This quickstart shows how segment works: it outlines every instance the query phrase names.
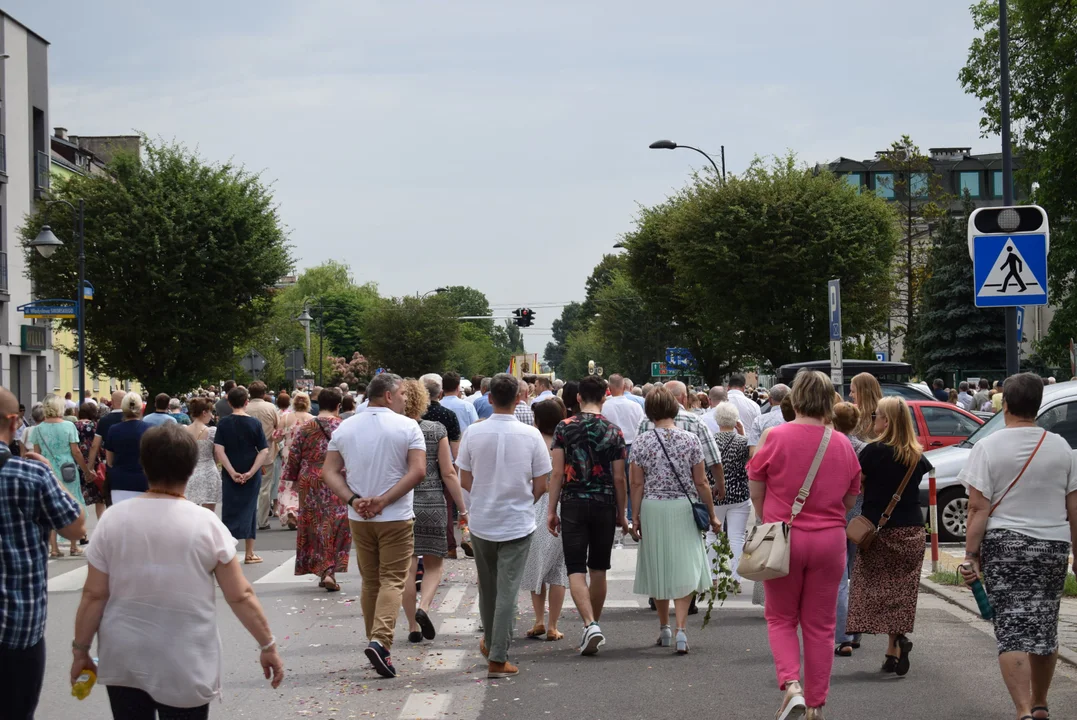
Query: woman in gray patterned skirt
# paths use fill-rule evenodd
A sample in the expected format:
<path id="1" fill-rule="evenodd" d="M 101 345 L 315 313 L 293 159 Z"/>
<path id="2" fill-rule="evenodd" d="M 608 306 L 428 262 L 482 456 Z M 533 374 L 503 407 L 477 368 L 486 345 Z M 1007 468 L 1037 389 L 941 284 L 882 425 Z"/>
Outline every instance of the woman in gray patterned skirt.
<path id="1" fill-rule="evenodd" d="M 418 422 L 425 438 L 427 463 L 425 478 L 414 490 L 413 500 L 414 514 L 414 552 L 409 579 L 405 586 L 402 604 L 409 622 L 409 641 L 415 643 L 435 639 L 436 631 L 429 615 L 431 605 L 441 580 L 443 571 L 443 560 L 447 553 L 447 535 L 445 530 L 448 517 L 444 493 L 445 488 L 459 508 L 465 507 L 450 450 L 446 428 L 440 423 L 421 419 L 429 406 L 429 393 L 420 381 L 408 379 L 402 384 L 405 401 L 404 414 Z M 417 606 L 416 578 L 420 556 L 423 558 L 424 572 L 421 597 Z M 460 510 L 460 522 L 466 523 L 467 511 Z"/>
<path id="2" fill-rule="evenodd" d="M 520 586 L 530 591 L 536 619 L 533 628 L 526 633 L 527 638 L 537 639 L 543 636 L 549 641 L 561 640 L 564 636 L 557 628 L 568 582 L 562 541 L 550 534 L 546 524 L 549 501 L 549 493 L 544 493 L 535 506 L 537 529 L 533 535 L 530 550 Z M 552 445 L 554 432 L 566 415 L 565 403 L 559 398 L 555 397 L 536 404 L 532 407 L 535 427 L 539 429 L 548 448 Z M 546 607 L 547 595 L 549 599 L 549 623 L 546 622 Z"/>
<path id="3" fill-rule="evenodd" d="M 1035 720 L 1049 719 L 1048 692 L 1058 656 L 1058 621 L 1071 544 L 1077 545 L 1077 461 L 1065 437 L 1042 428 L 1072 427 L 1071 405 L 1063 404 L 1040 412 L 1044 386 L 1039 376 L 1026 372 L 1005 380 L 1003 394 L 1004 427 L 976 443 L 958 479 L 969 489 L 965 564 L 961 571 L 967 583 L 976 579 L 982 566 L 987 595 L 994 610 L 994 622 L 1001 671 L 1019 718 Z"/>

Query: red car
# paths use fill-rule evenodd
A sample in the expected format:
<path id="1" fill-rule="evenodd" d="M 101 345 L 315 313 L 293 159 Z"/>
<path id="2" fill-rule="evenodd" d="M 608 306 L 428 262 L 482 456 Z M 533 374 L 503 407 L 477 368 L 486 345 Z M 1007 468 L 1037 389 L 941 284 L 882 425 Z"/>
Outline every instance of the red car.
<path id="1" fill-rule="evenodd" d="M 919 441 L 925 451 L 955 445 L 966 439 L 981 426 L 985 423 L 984 419 L 951 404 L 938 401 L 914 400 L 908 402 Z"/>

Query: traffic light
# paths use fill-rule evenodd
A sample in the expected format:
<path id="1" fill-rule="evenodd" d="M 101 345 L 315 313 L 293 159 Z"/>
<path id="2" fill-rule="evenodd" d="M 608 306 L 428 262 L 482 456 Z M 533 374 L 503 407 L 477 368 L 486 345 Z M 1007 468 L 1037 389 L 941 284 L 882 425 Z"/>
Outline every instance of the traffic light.
<path id="1" fill-rule="evenodd" d="M 514 321 L 517 327 L 531 327 L 535 313 L 530 308 L 520 308 L 513 311 L 515 317 Z"/>

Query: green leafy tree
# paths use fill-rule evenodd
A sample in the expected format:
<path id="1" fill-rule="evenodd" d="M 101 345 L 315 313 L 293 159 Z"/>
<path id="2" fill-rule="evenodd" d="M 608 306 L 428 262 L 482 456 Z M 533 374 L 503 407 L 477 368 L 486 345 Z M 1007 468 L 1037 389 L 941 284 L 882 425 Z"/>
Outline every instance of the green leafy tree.
<path id="1" fill-rule="evenodd" d="M 603 366 L 614 358 L 614 350 L 603 336 L 593 325 L 574 332 L 569 338 L 567 345 L 567 351 L 558 374 L 565 380 L 578 380 L 588 375 L 588 363 L 593 360 L 597 366 Z"/>
<path id="2" fill-rule="evenodd" d="M 479 327 L 461 322 L 458 336 L 449 353 L 445 368 L 457 371 L 464 377 L 471 377 L 475 375 L 489 376 L 503 371 L 507 365 L 507 358 L 502 365 L 501 359 L 502 353 L 496 345 L 492 336 Z"/>
<path id="3" fill-rule="evenodd" d="M 210 164 L 179 144 L 162 144 L 143 138 L 142 157 L 119 153 L 109 165 L 107 175 L 75 176 L 56 182 L 54 197 L 72 202 L 85 201 L 86 278 L 95 286 L 95 300 L 86 304 L 87 369 L 118 377 L 135 378 L 153 391 L 178 392 L 225 373 L 232 367 L 236 349 L 246 344 L 269 313 L 273 287 L 292 265 L 289 248 L 271 193 L 258 176 L 232 164 Z M 58 208 L 29 216 L 20 231 L 30 275 L 40 297 L 70 298 L 77 283 L 77 245 L 73 240 L 71 213 Z M 50 259 L 41 258 L 29 245 L 46 221 L 65 242 Z M 73 330 L 75 320 L 62 322 Z"/>
<path id="4" fill-rule="evenodd" d="M 597 313 L 592 322 L 592 328 L 610 350 L 609 357 L 603 360 L 606 374 L 617 372 L 633 378 L 649 378 L 652 362 L 661 360 L 676 336 L 668 321 L 648 308 L 626 272 L 619 269 L 610 274 L 607 284 L 595 291 L 593 303 Z"/>
<path id="5" fill-rule="evenodd" d="M 1067 366 L 1068 341 L 1077 322 L 1077 277 L 1072 270 L 1077 266 L 1077 184 L 1073 180 L 1073 164 L 1077 154 L 1077 65 L 1077 3 L 1054 0 L 1010 0 L 1009 10 L 1011 97 L 1014 140 L 1023 159 L 1024 170 L 1016 178 L 1029 188 L 1034 181 L 1040 184 L 1032 199 L 1046 209 L 1051 219 L 1051 250 L 1048 271 L 1052 304 L 1058 306 L 1047 335 L 1036 347 L 1047 363 Z M 965 66 L 958 75 L 964 89 L 982 102 L 981 130 L 984 137 L 998 135 L 1000 128 L 998 3 L 994 0 L 980 0 L 971 6 L 973 22 L 979 36 L 972 41 Z"/>
<path id="6" fill-rule="evenodd" d="M 627 273 L 649 310 L 676 327 L 682 344 L 692 351 L 706 380 L 713 384 L 752 359 L 771 366 L 826 357 L 828 340 L 826 280 L 836 277 L 842 280 L 843 328 L 848 337 L 872 334 L 884 327 L 889 308 L 892 264 L 898 241 L 893 211 L 880 197 L 863 194 L 828 173 L 815 174 L 798 164 L 792 153 L 767 165 L 757 159 L 744 175 L 719 186 L 697 176 L 692 184 L 661 205 L 643 209 L 635 230 L 623 239 Z"/>
<path id="7" fill-rule="evenodd" d="M 448 304 L 457 316 L 488 316 L 492 315 L 487 296 L 477 289 L 466 286 L 449 286 L 442 292 L 438 294 L 439 299 Z M 487 320 L 469 320 L 460 322 L 478 327 L 487 334 L 492 334 L 494 327 L 494 322 L 491 318 Z"/>
<path id="8" fill-rule="evenodd" d="M 923 377 L 947 377 L 959 370 L 1005 368 L 1004 314 L 1000 309 L 976 308 L 971 290 L 972 262 L 969 256 L 966 231 L 967 218 L 963 221 L 945 216 L 939 223 L 930 252 L 917 333 L 910 339 L 920 363 L 917 367 Z M 966 201 L 966 213 L 973 210 L 971 202 Z"/>
<path id="9" fill-rule="evenodd" d="M 326 343 L 330 352 L 341 357 L 350 357 L 361 350 L 363 346 L 361 328 L 364 315 L 377 305 L 379 298 L 375 286 L 365 285 L 327 291 L 316 297 L 316 303 L 323 309 L 313 311 L 324 313 L 322 325 Z"/>
<path id="10" fill-rule="evenodd" d="M 573 302 L 563 307 L 561 316 L 552 322 L 552 329 L 553 341 L 548 343 L 543 354 L 545 360 L 557 374 L 562 374 L 562 365 L 567 349 L 568 338 L 574 332 L 582 327 L 582 305 L 578 302 Z"/>
<path id="11" fill-rule="evenodd" d="M 421 300 L 415 297 L 381 299 L 363 318 L 362 327 L 367 357 L 373 359 L 376 367 L 381 367 L 403 376 L 417 377 L 428 372 L 438 372 L 445 368 L 451 350 L 459 334 L 459 323 L 449 305 L 436 297 Z"/>

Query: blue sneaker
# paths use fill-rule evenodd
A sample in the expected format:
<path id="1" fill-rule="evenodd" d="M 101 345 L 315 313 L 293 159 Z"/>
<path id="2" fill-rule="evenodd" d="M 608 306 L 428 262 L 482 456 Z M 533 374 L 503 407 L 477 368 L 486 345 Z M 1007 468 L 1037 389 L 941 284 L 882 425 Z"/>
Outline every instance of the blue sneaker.
<path id="1" fill-rule="evenodd" d="M 375 671 L 381 676 L 387 678 L 395 678 L 397 673 L 392 663 L 389 651 L 384 648 L 379 641 L 371 641 L 365 650 L 365 653 Z"/>

